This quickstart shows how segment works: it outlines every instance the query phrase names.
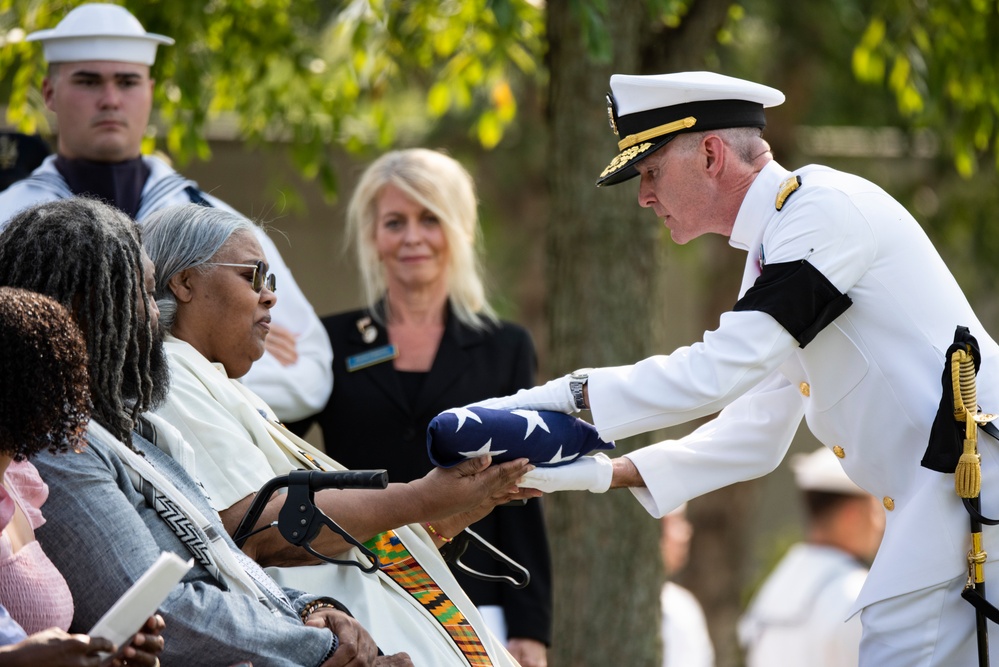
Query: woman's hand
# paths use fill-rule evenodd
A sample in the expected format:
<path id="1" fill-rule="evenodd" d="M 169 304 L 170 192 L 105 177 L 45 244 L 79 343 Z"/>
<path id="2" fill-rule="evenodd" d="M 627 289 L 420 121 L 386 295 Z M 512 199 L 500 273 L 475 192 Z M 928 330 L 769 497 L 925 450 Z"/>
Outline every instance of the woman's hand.
<path id="1" fill-rule="evenodd" d="M 286 367 L 294 364 L 298 361 L 297 340 L 297 335 L 287 328 L 272 322 L 270 326 L 269 332 L 265 340 L 265 349 L 273 355 L 281 365 Z"/>
<path id="2" fill-rule="evenodd" d="M 101 660 L 100 654 L 113 652 L 115 648 L 111 641 L 101 638 L 94 638 L 79 634 L 72 635 L 58 628 L 51 628 L 32 635 L 16 644 L 0 648 L 0 662 L 6 667 L 33 667 L 44 664 L 48 667 L 99 667 Z"/>
<path id="3" fill-rule="evenodd" d="M 311 613 L 305 620 L 306 625 L 328 629 L 338 638 L 339 646 L 330 658 L 321 667 L 412 667 L 412 663 L 407 654 L 401 653 L 390 656 L 378 656 L 378 648 L 373 639 L 357 620 L 348 614 L 330 607 L 322 607 Z"/>
<path id="4" fill-rule="evenodd" d="M 508 650 L 515 659 L 520 663 L 521 667 L 547 667 L 547 650 L 545 644 L 537 640 L 526 638 L 511 638 L 508 641 Z"/>
<path id="5" fill-rule="evenodd" d="M 164 638 L 160 635 L 165 626 L 165 621 L 160 615 L 155 614 L 149 618 L 141 629 L 132 637 L 131 642 L 115 655 L 107 665 L 111 667 L 137 666 L 142 667 L 159 667 L 159 654 L 164 650 Z"/>
<path id="6" fill-rule="evenodd" d="M 412 482 L 420 485 L 427 509 L 424 521 L 430 521 L 441 537 L 452 537 L 468 526 L 487 515 L 496 506 L 514 500 L 538 497 L 543 494 L 538 490 L 516 487 L 517 481 L 535 467 L 525 458 L 490 466 L 491 457 L 486 456 L 465 461 L 451 468 L 436 468 L 419 480 Z"/>

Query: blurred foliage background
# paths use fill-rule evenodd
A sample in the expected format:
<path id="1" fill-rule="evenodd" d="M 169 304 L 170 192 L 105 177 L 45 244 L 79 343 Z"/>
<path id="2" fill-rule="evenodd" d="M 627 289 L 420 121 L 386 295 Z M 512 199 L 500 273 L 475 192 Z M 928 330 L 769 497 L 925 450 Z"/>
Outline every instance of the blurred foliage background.
<path id="1" fill-rule="evenodd" d="M 615 151 L 602 101 L 609 74 L 708 69 L 759 81 L 785 91 L 788 102 L 770 111 L 766 137 L 785 168 L 818 161 L 872 178 L 909 207 L 934 239 L 988 327 L 998 330 L 996 229 L 999 95 L 999 0 L 820 0 L 792 5 L 774 0 L 321 0 L 147 0 L 124 2 L 149 31 L 173 36 L 177 43 L 158 52 L 155 116 L 144 149 L 161 151 L 204 186 L 283 235 L 282 253 L 320 315 L 358 305 L 355 267 L 340 253 L 344 199 L 364 164 L 388 148 L 417 145 L 445 148 L 468 166 L 477 179 L 493 297 L 504 316 L 528 324 L 542 354 L 541 380 L 584 366 L 625 363 L 697 340 L 734 301 L 744 258 L 716 237 L 674 247 L 655 219 L 636 205 L 634 184 L 597 190 L 592 183 Z M 546 500 L 557 571 L 555 644 L 549 654 L 552 667 L 658 664 L 658 526 L 627 493 L 554 495 Z M 721 667 L 741 665 L 733 626 L 749 592 L 800 531 L 794 490 L 783 465 L 769 477 L 721 490 L 691 502 L 689 514 L 696 529 L 692 563 L 678 577 L 705 605 Z M 76 2 L 65 0 L 0 0 L 0 95 L 7 125 L 51 137 L 55 129 L 38 93 L 44 72 L 39 46 L 22 41 L 28 32 L 53 26 Z M 687 427 L 617 443 L 621 451 L 691 430 Z M 804 432 L 792 450 L 816 446 Z"/>

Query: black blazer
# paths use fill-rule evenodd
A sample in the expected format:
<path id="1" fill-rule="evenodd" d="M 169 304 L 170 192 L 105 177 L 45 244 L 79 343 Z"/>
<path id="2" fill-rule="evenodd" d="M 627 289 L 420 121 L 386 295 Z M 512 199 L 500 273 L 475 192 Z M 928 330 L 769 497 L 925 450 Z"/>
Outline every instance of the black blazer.
<path id="1" fill-rule="evenodd" d="M 511 394 L 522 388 L 533 386 L 537 363 L 534 346 L 526 329 L 504 321 L 481 332 L 464 325 L 449 311 L 443 336 L 431 369 L 412 404 L 390 359 L 349 373 L 346 361 L 356 355 L 388 346 L 387 331 L 365 309 L 324 317 L 323 321 L 334 351 L 334 389 L 326 406 L 316 417 L 292 425 L 297 432 L 304 432 L 314 420 L 321 426 L 326 452 L 349 469 L 386 468 L 391 482 L 406 482 L 423 476 L 433 467 L 427 455 L 426 432 L 430 420 L 440 412 L 487 398 Z M 506 584 L 483 582 L 454 569 L 457 578 L 475 605 L 502 605 L 510 637 L 534 639 L 551 644 L 551 562 L 540 499 L 532 499 L 524 505 L 500 506 L 471 528 L 531 572 L 531 583 L 520 591 Z M 478 549 L 471 548 L 461 560 L 479 571 L 510 574 Z M 378 334 L 370 343 L 363 342 L 362 319 L 368 318 Z"/>

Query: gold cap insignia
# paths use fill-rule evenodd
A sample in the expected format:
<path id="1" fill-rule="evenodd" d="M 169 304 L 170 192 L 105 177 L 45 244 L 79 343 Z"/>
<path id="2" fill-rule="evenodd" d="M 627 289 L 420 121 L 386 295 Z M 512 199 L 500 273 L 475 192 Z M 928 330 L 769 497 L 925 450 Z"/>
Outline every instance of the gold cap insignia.
<path id="1" fill-rule="evenodd" d="M 643 153 L 654 145 L 650 141 L 636 146 L 631 147 L 618 154 L 606 168 L 601 172 L 600 179 L 612 173 L 623 167 L 629 161 L 637 155 Z"/>
<path id="2" fill-rule="evenodd" d="M 615 104 L 612 95 L 608 94 L 606 95 L 608 119 L 610 127 L 615 135 L 615 136 L 619 136 L 619 132 L 615 120 Z"/>

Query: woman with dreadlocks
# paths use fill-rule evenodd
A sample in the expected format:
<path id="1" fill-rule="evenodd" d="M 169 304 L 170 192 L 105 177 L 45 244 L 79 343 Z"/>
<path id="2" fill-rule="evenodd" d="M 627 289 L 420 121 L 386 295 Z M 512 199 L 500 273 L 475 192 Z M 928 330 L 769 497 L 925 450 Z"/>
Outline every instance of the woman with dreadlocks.
<path id="1" fill-rule="evenodd" d="M 146 411 L 157 398 L 153 391 L 166 392 L 166 383 L 155 383 L 150 365 L 154 330 L 136 314 L 156 307 L 142 288 L 149 270 L 144 266 L 138 227 L 123 215 L 109 225 L 111 209 L 95 200 L 77 198 L 61 207 L 36 207 L 17 215 L 20 230 L 0 248 L 0 284 L 24 287 L 51 296 L 72 312 L 86 338 L 93 417 L 118 439 L 128 443 L 134 416 Z"/>
<path id="2" fill-rule="evenodd" d="M 45 506 L 46 522 L 36 537 L 66 580 L 76 602 L 71 630 L 88 630 L 165 550 L 193 559 L 193 566 L 159 607 L 170 634 L 161 657 L 166 664 L 220 667 L 243 661 L 273 667 L 412 666 L 405 656 L 377 656 L 377 647 L 361 626 L 326 598 L 281 588 L 235 547 L 201 487 L 168 455 L 133 430 L 146 411 L 168 388 L 156 368 L 165 368 L 157 323 L 159 313 L 149 296 L 154 278 L 151 264 L 143 257 L 136 225 L 122 213 L 93 199 L 65 199 L 32 207 L 17 215 L 0 236 L 0 284 L 32 289 L 52 297 L 71 311 L 85 338 L 89 357 L 89 387 L 94 410 L 86 431 L 87 447 L 57 456 L 42 451 L 33 461 L 51 490 Z M 129 665 L 157 664 L 147 663 L 129 658 Z"/>
<path id="3" fill-rule="evenodd" d="M 58 453 L 81 447 L 90 409 L 86 350 L 79 330 L 66 310 L 50 298 L 22 289 L 0 286 L 0 376 L 5 379 L 0 385 L 0 616 L 0 660 L 4 665 L 43 664 L 53 667 L 75 664 L 80 660 L 98 661 L 98 653 L 116 650 L 110 641 L 67 634 L 73 615 L 73 599 L 66 582 L 35 539 L 34 531 L 45 522 L 40 509 L 49 491 L 28 459 L 43 450 Z M 154 636 L 163 625 L 161 617 L 151 617 L 146 629 L 154 634 L 140 635 L 113 664 L 122 664 L 126 654 L 133 664 L 155 664 L 163 639 Z"/>

